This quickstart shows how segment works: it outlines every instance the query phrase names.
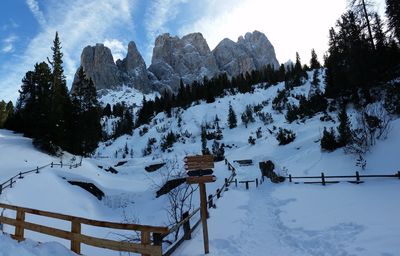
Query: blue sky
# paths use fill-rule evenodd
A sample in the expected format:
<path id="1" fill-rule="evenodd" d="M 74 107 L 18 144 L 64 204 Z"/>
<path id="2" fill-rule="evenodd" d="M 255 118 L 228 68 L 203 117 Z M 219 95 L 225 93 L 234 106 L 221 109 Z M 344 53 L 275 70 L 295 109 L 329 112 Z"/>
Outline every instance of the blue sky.
<path id="1" fill-rule="evenodd" d="M 85 46 L 103 43 L 111 48 L 115 59 L 125 57 L 128 41 L 135 41 L 147 64 L 151 63 L 152 48 L 156 36 L 165 32 L 180 36 L 193 32 L 202 32 L 212 50 L 222 39 L 227 37 L 235 41 L 239 36 L 251 31 L 258 30 L 266 34 L 274 46 L 279 62 L 285 62 L 289 59 L 293 59 L 297 50 L 305 63 L 309 61 L 311 48 L 315 48 L 321 59 L 327 48 L 328 30 L 345 9 L 347 0 L 215 0 L 0 0 L 0 99 L 13 100 L 17 98 L 21 80 L 27 71 L 33 69 L 34 63 L 46 60 L 46 56 L 51 56 L 50 48 L 56 31 L 58 31 L 62 42 L 64 57 L 64 69 L 70 86 L 75 72 L 79 65 L 81 51 Z M 376 8 L 382 12 L 384 6 L 381 2 Z"/>

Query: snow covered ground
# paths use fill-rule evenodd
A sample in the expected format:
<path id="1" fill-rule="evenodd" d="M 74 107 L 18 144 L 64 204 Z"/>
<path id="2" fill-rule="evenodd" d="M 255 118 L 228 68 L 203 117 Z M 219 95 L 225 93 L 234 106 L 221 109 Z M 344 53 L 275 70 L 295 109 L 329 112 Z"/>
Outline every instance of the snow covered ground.
<path id="1" fill-rule="evenodd" d="M 215 103 L 195 105 L 185 110 L 175 111 L 170 119 L 163 113 L 158 114 L 142 133 L 144 126 L 135 130 L 133 136 L 123 136 L 115 140 L 100 144 L 93 158 L 83 159 L 83 166 L 75 169 L 57 167 L 44 169 L 38 174 L 32 174 L 17 181 L 13 188 L 5 190 L 0 197 L 0 202 L 96 219 L 121 222 L 126 221 L 143 224 L 164 226 L 169 224 L 166 211 L 169 202 L 165 196 L 155 197 L 156 185 L 162 183 L 165 174 L 169 169 L 182 170 L 184 156 L 201 152 L 200 126 L 208 121 L 211 125 L 218 114 L 223 135 L 221 142 L 226 145 L 225 156 L 232 162 L 239 159 L 253 159 L 255 166 L 237 167 L 239 180 L 259 178 L 258 161 L 271 160 L 275 163 L 277 170 L 295 175 L 320 175 L 322 171 L 327 175 L 353 175 L 356 170 L 363 174 L 393 174 L 400 170 L 400 161 L 398 153 L 400 149 L 400 119 L 393 120 L 387 140 L 379 141 L 365 157 L 367 164 L 365 171 L 355 166 L 357 156 L 346 154 L 340 149 L 331 153 L 321 152 L 319 140 L 324 127 L 336 127 L 338 123 L 320 121 L 321 113 L 308 120 L 287 124 L 284 115 L 272 110 L 271 102 L 278 90 L 285 86 L 281 83 L 275 86 L 265 88 L 260 84 L 254 93 L 238 94 L 216 99 Z M 399 255 L 400 246 L 397 241 L 400 236 L 400 225 L 396 220 L 400 213 L 397 195 L 400 188 L 400 181 L 395 179 L 370 179 L 362 184 L 339 183 L 326 186 L 284 183 L 276 185 L 266 182 L 256 189 L 252 183 L 250 191 L 246 191 L 241 183 L 237 189 L 232 186 L 217 203 L 217 209 L 211 209 L 209 223 L 211 255 L 373 255 L 390 256 Z M 51 157 L 34 149 L 31 140 L 0 129 L 0 183 L 20 172 L 53 162 L 59 162 L 61 158 Z M 240 116 L 247 104 L 263 104 L 261 112 L 270 113 L 275 121 L 265 126 L 258 118 L 246 128 L 240 121 Z M 196 231 L 193 240 L 185 242 L 175 255 L 202 255 L 202 237 L 201 228 Z M 69 180 L 91 182 L 104 191 L 105 197 L 100 201 L 83 189 L 69 184 Z M 274 134 L 279 127 L 293 130 L 297 135 L 295 141 L 285 146 L 279 146 Z M 26 245 L 19 246 L 5 236 L 0 236 L 0 248 L 11 248 L 6 251 L 0 249 L 0 255 L 21 255 L 18 250 L 26 250 Z M 208 193 L 214 192 L 230 174 L 225 165 L 221 162 L 216 164 L 215 173 L 218 182 L 207 185 Z M 159 146 L 163 136 L 170 131 L 183 135 L 170 150 L 163 152 Z M 27 231 L 27 237 L 35 241 L 47 242 L 56 241 L 69 248 L 69 242 Z M 84 228 L 85 234 L 118 239 L 114 231 Z M 227 115 L 230 103 L 237 114 L 238 127 L 233 129 L 227 128 Z M 119 253 L 83 246 L 83 253 L 89 255 L 119 255 Z M 148 164 L 167 162 L 166 166 L 150 174 L 143 169 Z M 151 137 L 157 139 L 149 156 L 143 156 L 143 150 Z M 292 93 L 308 95 L 311 86 L 309 80 L 305 85 L 295 89 Z M 124 96 L 125 92 L 117 92 L 114 96 L 110 93 L 101 102 L 114 102 Z M 256 137 L 255 133 L 260 126 L 262 135 L 253 146 L 248 143 L 248 136 Z M 59 228 L 69 228 L 68 223 L 56 223 L 49 220 L 41 220 L 43 224 L 52 225 Z M 72 156 L 67 154 L 61 159 L 65 163 L 71 161 Z M 119 174 L 113 174 L 104 170 L 113 166 Z M 198 196 L 195 192 L 193 206 L 198 206 Z M 139 104 L 142 99 L 140 94 L 132 102 Z M 337 112 L 331 112 L 331 116 L 336 119 Z M 130 152 L 123 157 L 126 146 Z M 296 98 L 289 97 L 291 102 L 296 103 Z M 124 165 L 115 166 L 122 161 L 126 161 Z M 5 231 L 13 233 L 8 226 Z M 211 149 L 212 141 L 207 145 Z"/>

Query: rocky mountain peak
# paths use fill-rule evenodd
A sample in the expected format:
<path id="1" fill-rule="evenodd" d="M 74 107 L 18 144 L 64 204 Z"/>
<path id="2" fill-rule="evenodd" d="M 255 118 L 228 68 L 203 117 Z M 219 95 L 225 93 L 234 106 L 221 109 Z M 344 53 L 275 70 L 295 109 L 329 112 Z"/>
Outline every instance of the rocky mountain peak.
<path id="1" fill-rule="evenodd" d="M 84 47 L 81 57 L 81 65 L 86 73 L 93 81 L 97 89 L 106 89 L 115 88 L 124 84 L 146 92 L 156 90 L 160 91 L 168 90 L 174 92 L 178 90 L 181 78 L 186 85 L 196 81 L 202 81 L 204 77 L 211 78 L 225 71 L 231 77 L 246 73 L 256 69 L 260 69 L 269 64 L 279 67 L 279 63 L 276 59 L 274 48 L 266 36 L 258 30 L 238 38 L 237 42 L 227 39 L 222 40 L 212 52 L 209 47 L 206 40 L 201 33 L 192 33 L 182 37 L 172 36 L 168 33 L 156 37 L 151 64 L 148 69 L 133 40 L 128 45 L 127 57 L 115 63 L 110 50 L 102 44 Z"/>

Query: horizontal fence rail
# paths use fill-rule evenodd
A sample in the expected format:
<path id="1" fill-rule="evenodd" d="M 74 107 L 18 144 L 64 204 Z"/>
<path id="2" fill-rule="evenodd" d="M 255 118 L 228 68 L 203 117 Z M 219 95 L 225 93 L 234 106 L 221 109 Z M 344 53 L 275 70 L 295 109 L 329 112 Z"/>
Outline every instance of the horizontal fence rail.
<path id="1" fill-rule="evenodd" d="M 62 168 L 64 167 L 69 169 L 76 168 L 80 167 L 82 164 L 82 159 L 79 163 L 71 164 L 63 164 L 61 160 L 59 163 L 54 163 L 52 162 L 43 166 L 39 166 L 34 169 L 22 172 L 20 172 L 12 177 L 10 178 L 6 181 L 0 184 L 0 196 L 4 190 L 4 189 L 8 188 L 12 188 L 13 184 L 15 184 L 18 179 L 22 179 L 25 176 L 32 173 L 39 174 L 41 170 L 46 168 L 49 167 L 53 168 L 55 166 L 59 166 Z"/>
<path id="2" fill-rule="evenodd" d="M 347 180 L 347 182 L 354 183 L 364 183 L 361 179 L 368 178 L 396 178 L 400 179 L 400 171 L 399 171 L 395 174 L 384 174 L 378 175 L 374 174 L 366 175 L 360 175 L 358 171 L 353 175 L 325 175 L 322 171 L 321 176 L 295 176 L 289 175 L 286 177 L 289 181 L 290 182 L 295 182 L 292 180 L 319 180 L 317 181 L 304 181 L 305 184 L 320 184 L 325 185 L 331 183 L 338 183 L 344 180 L 337 180 L 333 181 L 327 179 L 353 179 L 351 180 Z"/>
<path id="3" fill-rule="evenodd" d="M 15 233 L 11 236 L 15 239 L 21 241 L 25 239 L 24 234 L 24 230 L 29 230 L 51 236 L 65 239 L 71 241 L 71 250 L 76 253 L 81 254 L 81 243 L 96 247 L 119 251 L 138 253 L 151 256 L 162 256 L 162 247 L 161 240 L 155 239 L 169 232 L 168 227 L 163 227 L 143 225 L 100 221 L 62 214 L 10 205 L 0 203 L 0 208 L 16 211 L 16 219 L 12 218 L 0 216 L 0 223 L 10 225 L 15 227 Z M 140 232 L 140 243 L 134 243 L 122 241 L 118 241 L 90 236 L 82 234 L 81 224 L 104 228 L 108 228 L 126 230 Z M 34 223 L 28 222 L 25 219 L 27 214 L 29 214 L 67 221 L 71 223 L 71 230 L 67 231 Z M 151 238 L 153 234 L 153 244 Z"/>

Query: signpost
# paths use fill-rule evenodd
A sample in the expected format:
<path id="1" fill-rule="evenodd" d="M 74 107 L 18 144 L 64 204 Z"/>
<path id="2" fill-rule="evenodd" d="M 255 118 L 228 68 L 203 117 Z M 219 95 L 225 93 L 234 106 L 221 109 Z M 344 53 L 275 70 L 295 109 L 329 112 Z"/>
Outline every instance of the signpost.
<path id="1" fill-rule="evenodd" d="M 209 254 L 209 241 L 208 237 L 207 216 L 207 209 L 206 188 L 205 183 L 216 182 L 216 176 L 212 175 L 214 166 L 213 155 L 205 155 L 203 156 L 187 156 L 184 160 L 185 164 L 185 168 L 189 177 L 186 178 L 186 183 L 191 184 L 198 184 L 200 189 L 200 207 L 201 219 L 203 230 L 203 234 L 204 248 L 205 254 Z"/>

